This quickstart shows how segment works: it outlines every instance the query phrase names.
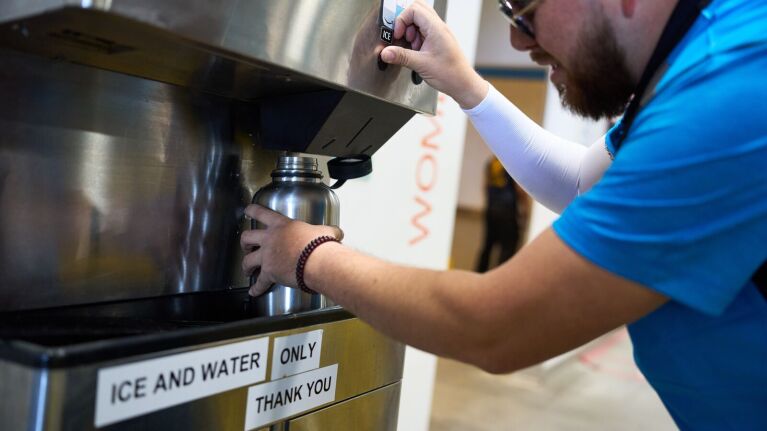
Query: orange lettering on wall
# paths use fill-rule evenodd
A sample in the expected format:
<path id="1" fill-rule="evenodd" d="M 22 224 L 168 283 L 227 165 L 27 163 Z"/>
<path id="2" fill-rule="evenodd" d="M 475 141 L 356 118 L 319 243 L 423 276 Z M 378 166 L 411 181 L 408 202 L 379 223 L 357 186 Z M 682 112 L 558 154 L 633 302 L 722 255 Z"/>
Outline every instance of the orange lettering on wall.
<path id="1" fill-rule="evenodd" d="M 432 206 L 429 199 L 430 193 L 437 184 L 438 170 L 439 165 L 436 153 L 439 149 L 439 143 L 434 141 L 443 134 L 443 127 L 441 121 L 444 114 L 441 110 L 437 109 L 436 115 L 428 120 L 433 129 L 421 139 L 420 146 L 422 153 L 416 166 L 415 178 L 416 184 L 421 194 L 415 196 L 415 201 L 418 205 L 420 209 L 411 219 L 411 224 L 417 229 L 418 234 L 408 241 L 411 247 L 429 237 L 430 231 L 424 218 L 432 212 Z M 442 104 L 444 97 L 441 93 L 437 102 Z"/>
<path id="2" fill-rule="evenodd" d="M 422 211 L 413 216 L 411 220 L 413 226 L 415 226 L 420 232 L 420 234 L 409 241 L 409 245 L 413 245 L 428 237 L 429 233 L 429 229 L 420 222 L 420 219 L 431 213 L 432 209 L 431 205 L 426 201 L 417 195 L 414 200 L 423 208 Z"/>
<path id="3" fill-rule="evenodd" d="M 434 128 L 432 132 L 423 137 L 421 141 L 421 146 L 435 150 L 439 149 L 438 145 L 431 142 L 434 138 L 436 138 L 441 135 L 443 131 L 443 128 L 439 120 L 443 115 L 443 111 L 437 109 L 435 117 L 429 118 L 429 121 Z M 441 96 L 439 100 L 441 102 L 443 98 Z"/>
<path id="4" fill-rule="evenodd" d="M 424 192 L 428 192 L 433 188 L 436 183 L 437 177 L 437 159 L 431 154 L 424 154 L 418 161 L 416 173 L 416 183 L 419 189 Z M 423 181 L 425 176 L 428 181 Z"/>

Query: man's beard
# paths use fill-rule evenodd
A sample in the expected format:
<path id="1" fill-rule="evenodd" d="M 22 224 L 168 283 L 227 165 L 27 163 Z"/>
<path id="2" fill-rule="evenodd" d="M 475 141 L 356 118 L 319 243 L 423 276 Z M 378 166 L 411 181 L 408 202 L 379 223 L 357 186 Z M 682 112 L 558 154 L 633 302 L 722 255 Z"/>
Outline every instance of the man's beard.
<path id="1" fill-rule="evenodd" d="M 622 114 L 633 93 L 635 85 L 632 81 L 623 50 L 619 47 L 613 30 L 606 18 L 602 18 L 578 37 L 575 56 L 571 62 L 572 66 L 566 69 L 566 83 L 558 87 L 562 104 L 575 114 L 597 120 L 603 117 L 612 117 Z"/>

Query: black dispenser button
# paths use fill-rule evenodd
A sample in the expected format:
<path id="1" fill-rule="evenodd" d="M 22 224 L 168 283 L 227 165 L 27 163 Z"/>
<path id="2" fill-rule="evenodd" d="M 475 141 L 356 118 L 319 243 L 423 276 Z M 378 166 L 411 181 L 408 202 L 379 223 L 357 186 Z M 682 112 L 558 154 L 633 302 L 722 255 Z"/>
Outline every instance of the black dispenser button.
<path id="1" fill-rule="evenodd" d="M 377 59 L 377 61 L 378 69 L 382 71 L 386 70 L 388 68 L 389 64 L 383 61 L 379 52 Z"/>
<path id="2" fill-rule="evenodd" d="M 411 79 L 414 84 L 417 85 L 421 84 L 423 82 L 423 78 L 415 71 L 412 71 L 411 75 Z"/>

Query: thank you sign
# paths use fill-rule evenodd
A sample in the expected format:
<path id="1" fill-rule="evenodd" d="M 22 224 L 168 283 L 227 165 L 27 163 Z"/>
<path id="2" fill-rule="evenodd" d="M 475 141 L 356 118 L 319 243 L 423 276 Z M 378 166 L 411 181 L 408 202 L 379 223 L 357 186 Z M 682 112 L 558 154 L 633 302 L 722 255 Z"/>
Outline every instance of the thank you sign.
<path id="1" fill-rule="evenodd" d="M 245 423 L 245 430 L 252 430 L 262 426 L 323 405 L 335 401 L 338 364 L 332 365 L 278 380 L 250 387 L 248 390 Z"/>

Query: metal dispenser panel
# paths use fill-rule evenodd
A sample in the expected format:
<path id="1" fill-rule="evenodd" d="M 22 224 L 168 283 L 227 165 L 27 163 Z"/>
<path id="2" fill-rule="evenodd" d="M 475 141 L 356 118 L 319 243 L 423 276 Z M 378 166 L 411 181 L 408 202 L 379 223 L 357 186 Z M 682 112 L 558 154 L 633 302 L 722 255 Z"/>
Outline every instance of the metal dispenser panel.
<path id="1" fill-rule="evenodd" d="M 42 0 L 31 2 L 18 0 L 0 4 L 0 46 L 37 54 L 59 61 L 72 62 L 199 90 L 248 102 L 276 97 L 281 101 L 277 111 L 250 118 L 250 122 L 261 120 L 257 125 L 243 125 L 266 130 L 266 147 L 336 156 L 358 153 L 372 154 L 417 112 L 433 114 L 436 108 L 436 92 L 425 85 L 416 85 L 409 70 L 399 67 L 379 68 L 378 55 L 385 45 L 379 36 L 380 0 L 268 0 L 245 2 L 230 0 L 207 1 L 97 0 L 85 2 L 69 0 Z M 305 126 L 295 114 L 312 116 L 317 136 L 308 136 L 300 141 L 288 141 L 282 133 L 289 117 L 298 122 L 293 129 Z M 337 93 L 335 103 L 321 111 L 313 111 L 316 102 L 329 92 Z M 436 1 L 435 8 L 444 14 L 446 1 Z M 295 106 L 285 107 L 289 101 L 295 101 Z M 275 113 L 281 120 L 273 123 Z M 299 95 L 290 100 L 285 95 Z"/>
<path id="2" fill-rule="evenodd" d="M 278 149 L 327 155 L 372 154 L 417 112 L 434 113 L 437 93 L 425 85 L 415 85 L 408 70 L 394 66 L 381 71 L 376 56 L 385 45 L 379 35 L 380 0 L 269 0 L 257 1 L 51 0 L 0 2 L 0 91 L 8 102 L 0 108 L 0 220 L 0 311 L 79 304 L 246 286 L 248 281 L 240 272 L 238 239 L 242 209 L 259 186 L 266 183 Z M 438 10 L 444 12 L 445 0 L 435 2 Z"/>
<path id="3" fill-rule="evenodd" d="M 261 316 L 247 293 L 248 280 L 241 272 L 240 232 L 251 225 L 242 212 L 259 186 L 266 184 L 280 149 L 336 156 L 374 153 L 416 113 L 434 114 L 438 95 L 403 68 L 380 65 L 382 0 L 0 0 L 0 191 L 0 397 L 0 428 L 33 430 L 131 429 L 312 429 L 317 426 L 394 430 L 405 347 L 377 332 L 338 307 L 274 317 Z M 317 398 L 306 404 L 293 403 L 309 396 L 309 382 Z M 436 10 L 444 16 L 447 0 L 435 0 Z M 322 355 L 312 360 L 314 346 Z"/>

